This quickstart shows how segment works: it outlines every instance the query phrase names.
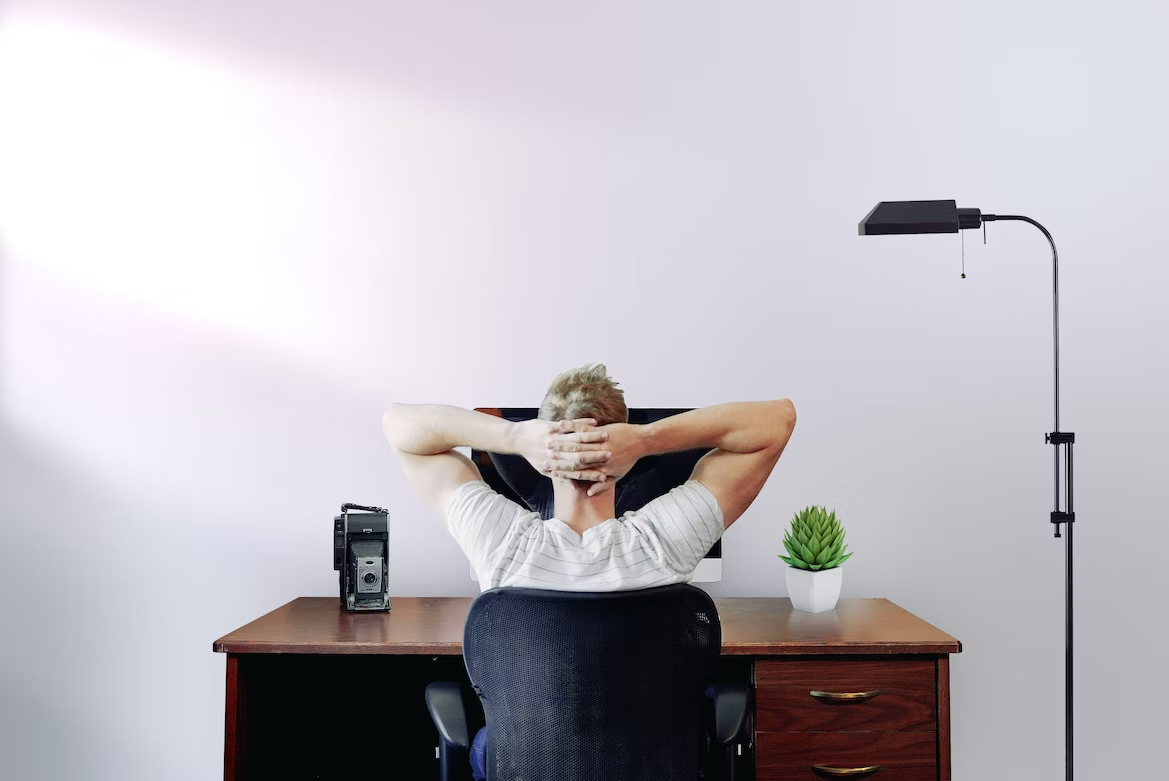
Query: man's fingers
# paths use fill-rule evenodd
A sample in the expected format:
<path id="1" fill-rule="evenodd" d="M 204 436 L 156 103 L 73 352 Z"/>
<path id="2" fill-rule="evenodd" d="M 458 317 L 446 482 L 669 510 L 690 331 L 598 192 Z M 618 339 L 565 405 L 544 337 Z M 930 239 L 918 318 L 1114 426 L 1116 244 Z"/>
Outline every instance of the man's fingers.
<path id="1" fill-rule="evenodd" d="M 575 439 L 575 435 L 560 435 L 550 437 L 547 443 L 547 449 L 556 452 L 578 452 L 581 448 L 581 444 Z"/>
<path id="2" fill-rule="evenodd" d="M 550 441 L 547 443 L 547 450 L 551 453 L 557 454 L 562 453 L 570 453 L 596 451 L 608 449 L 608 445 L 604 442 L 592 443 L 560 442 L 554 442 Z"/>
<path id="3" fill-rule="evenodd" d="M 579 431 L 583 431 L 595 428 L 597 420 L 589 418 L 548 422 L 547 431 L 550 434 L 564 434 Z"/>
<path id="4" fill-rule="evenodd" d="M 603 481 L 599 481 L 592 486 L 590 486 L 587 492 L 587 496 L 596 496 L 613 487 L 616 481 L 611 479 L 607 479 Z"/>
<path id="5" fill-rule="evenodd" d="M 551 471 L 551 477 L 556 477 L 575 480 L 602 481 L 606 480 L 606 476 L 604 472 L 593 470 L 573 470 L 569 471 L 561 470 Z"/>
<path id="6" fill-rule="evenodd" d="M 604 451 L 597 451 L 575 454 L 570 458 L 556 458 L 545 460 L 542 468 L 546 472 L 579 470 L 583 466 L 601 464 L 607 462 L 611 457 L 611 453 Z"/>
<path id="7" fill-rule="evenodd" d="M 598 449 L 597 445 L 603 445 L 608 439 L 608 433 L 600 431 L 592 431 L 588 432 L 577 432 L 553 435 L 549 437 L 547 445 L 548 449 L 561 452 L 574 452 Z"/>

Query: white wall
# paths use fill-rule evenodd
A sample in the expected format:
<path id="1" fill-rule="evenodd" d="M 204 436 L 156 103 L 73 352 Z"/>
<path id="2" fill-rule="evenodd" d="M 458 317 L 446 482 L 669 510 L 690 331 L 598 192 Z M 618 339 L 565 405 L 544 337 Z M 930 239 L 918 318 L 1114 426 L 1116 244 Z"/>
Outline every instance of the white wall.
<path id="1" fill-rule="evenodd" d="M 343 500 L 392 507 L 397 595 L 473 594 L 462 555 L 412 496 L 379 434 L 380 407 L 389 399 L 532 406 L 557 370 L 605 360 L 636 406 L 693 405 L 788 394 L 801 412 L 797 432 L 770 485 L 726 539 L 726 577 L 713 594 L 785 596 L 779 537 L 793 510 L 813 502 L 836 507 L 857 555 L 847 564 L 845 595 L 887 597 L 961 639 L 966 651 L 952 661 L 954 778 L 1062 779 L 1062 550 L 1050 531 L 1050 270 L 1045 240 L 1025 225 L 992 224 L 988 246 L 967 235 L 965 281 L 956 237 L 857 238 L 855 225 L 878 199 L 934 198 L 1043 220 L 1063 249 L 1064 428 L 1078 432 L 1078 768 L 1082 778 L 1138 777 L 1155 760 L 1168 721 L 1153 691 L 1169 682 L 1154 639 L 1163 636 L 1166 348 L 1164 216 L 1169 207 L 1168 7 L 1159 2 L 612 4 L 304 2 L 8 0 L 0 26 L 0 436 L 0 607 L 0 753 L 19 779 L 216 779 L 221 772 L 224 658 L 210 652 L 213 639 L 296 596 L 334 594 L 327 528 Z"/>

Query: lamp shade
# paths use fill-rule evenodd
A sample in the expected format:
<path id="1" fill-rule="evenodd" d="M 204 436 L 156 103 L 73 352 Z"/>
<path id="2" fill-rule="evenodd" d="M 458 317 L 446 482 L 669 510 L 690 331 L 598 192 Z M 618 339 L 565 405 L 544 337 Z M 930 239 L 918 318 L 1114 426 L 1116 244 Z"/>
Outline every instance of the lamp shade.
<path id="1" fill-rule="evenodd" d="M 957 208 L 955 200 L 929 200 L 925 201 L 900 201 L 880 202 L 859 224 L 859 235 L 891 235 L 937 233 L 956 233 L 960 230 L 980 227 L 982 219 L 979 209 Z"/>

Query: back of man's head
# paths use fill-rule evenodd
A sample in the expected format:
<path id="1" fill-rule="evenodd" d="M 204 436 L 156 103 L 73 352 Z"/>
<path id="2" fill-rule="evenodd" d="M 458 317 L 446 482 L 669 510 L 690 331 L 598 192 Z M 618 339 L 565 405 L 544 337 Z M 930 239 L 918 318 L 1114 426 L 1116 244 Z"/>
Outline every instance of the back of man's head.
<path id="1" fill-rule="evenodd" d="M 628 422 L 628 410 L 625 403 L 623 390 L 608 376 L 606 366 L 602 364 L 594 364 L 566 371 L 555 378 L 548 390 L 540 406 L 538 417 L 543 420 L 555 421 L 588 418 L 596 419 L 598 425 Z"/>

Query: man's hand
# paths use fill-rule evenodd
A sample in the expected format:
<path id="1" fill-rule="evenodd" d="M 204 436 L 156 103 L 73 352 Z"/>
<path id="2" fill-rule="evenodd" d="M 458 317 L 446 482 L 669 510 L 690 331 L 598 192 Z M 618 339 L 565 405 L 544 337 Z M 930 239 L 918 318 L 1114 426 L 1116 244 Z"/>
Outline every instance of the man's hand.
<path id="1" fill-rule="evenodd" d="M 609 434 L 597 430 L 595 419 L 578 419 L 570 421 L 551 422 L 542 420 L 531 420 L 514 424 L 516 450 L 540 473 L 548 475 L 554 470 L 578 470 L 596 466 L 607 462 L 610 455 L 605 444 Z"/>
<path id="2" fill-rule="evenodd" d="M 550 476 L 581 480 L 590 480 L 598 483 L 589 488 L 588 495 L 594 496 L 613 487 L 618 479 L 628 473 L 639 459 L 648 454 L 645 446 L 644 427 L 625 423 L 615 423 L 600 427 L 588 426 L 576 434 L 552 436 L 550 446 L 552 467 L 549 471 Z M 571 457 L 587 455 L 588 451 L 578 452 L 579 448 L 592 447 L 574 441 L 573 436 L 590 437 L 597 435 L 604 437 L 596 447 L 603 447 L 608 454 L 608 458 L 591 463 L 591 468 L 581 468 L 591 462 L 575 460 Z"/>

